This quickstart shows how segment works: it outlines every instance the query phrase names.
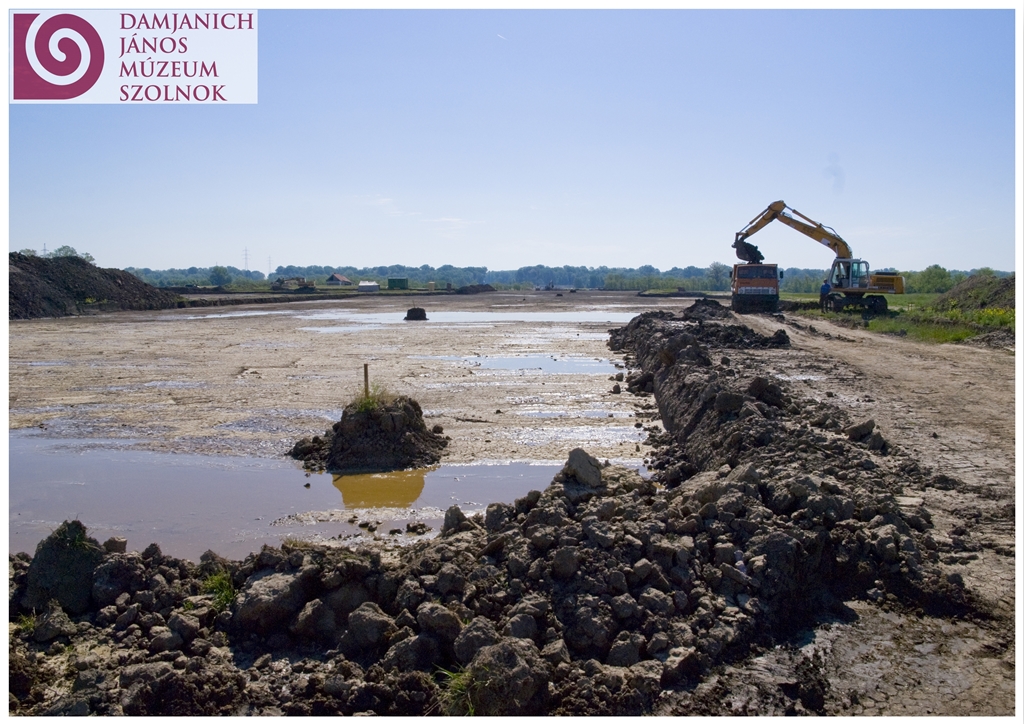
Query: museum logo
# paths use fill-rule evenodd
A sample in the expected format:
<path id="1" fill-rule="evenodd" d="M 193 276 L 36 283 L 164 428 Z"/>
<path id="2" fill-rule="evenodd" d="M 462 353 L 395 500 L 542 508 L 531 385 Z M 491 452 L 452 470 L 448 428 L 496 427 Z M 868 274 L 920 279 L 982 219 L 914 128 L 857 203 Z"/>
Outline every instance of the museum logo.
<path id="1" fill-rule="evenodd" d="M 55 100 L 76 98 L 92 88 L 100 77 L 104 64 L 104 49 L 102 40 L 93 26 L 81 17 L 65 13 L 47 17 L 37 14 L 13 14 L 13 98 L 20 100 Z"/>
<path id="2" fill-rule="evenodd" d="M 190 12 L 125 10 L 11 12 L 10 103 L 187 104 L 219 105 L 233 103 L 252 104 L 257 102 L 258 80 L 257 11 L 214 11 Z"/>

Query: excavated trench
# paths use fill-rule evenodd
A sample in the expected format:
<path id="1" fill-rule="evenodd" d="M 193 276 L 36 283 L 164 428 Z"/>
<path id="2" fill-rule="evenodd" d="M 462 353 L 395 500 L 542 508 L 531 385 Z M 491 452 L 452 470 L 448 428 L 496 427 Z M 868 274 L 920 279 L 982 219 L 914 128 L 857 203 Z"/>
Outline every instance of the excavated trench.
<path id="1" fill-rule="evenodd" d="M 47 555 L 13 558 L 12 617 L 51 598 L 76 602 L 37 617 L 34 632 L 11 636 L 12 713 L 424 714 L 652 714 L 667 693 L 694 691 L 720 665 L 773 645 L 825 612 L 838 617 L 849 614 L 844 602 L 860 598 L 905 613 L 984 616 L 984 611 L 959 579 L 942 575 L 937 566 L 929 514 L 919 501 L 902 496 L 903 480 L 926 479 L 931 473 L 862 420 L 850 420 L 843 409 L 806 399 L 791 383 L 772 377 L 768 360 L 746 352 L 788 346 L 784 331 L 766 337 L 731 322 L 716 303 L 695 305 L 684 316 L 649 312 L 612 334 L 610 347 L 626 353 L 631 369 L 626 385 L 636 395 L 654 395 L 666 431 L 658 439 L 653 482 L 634 472 L 601 463 L 578 449 L 544 492 L 533 491 L 513 505 L 497 503 L 468 520 L 456 506 L 447 513 L 440 537 L 403 548 L 334 549 L 290 542 L 282 549 L 266 547 L 242 561 L 227 561 L 208 553 L 200 565 L 163 556 L 155 545 L 143 553 L 97 552 L 96 542 L 78 548 L 47 539 Z M 824 713 L 827 684 L 813 666 L 778 693 L 792 712 Z M 239 593 L 221 612 L 202 580 L 216 572 L 226 573 Z M 727 704 L 672 713 L 730 713 Z M 77 582 L 52 574 L 58 570 L 89 570 Z M 77 584 L 74 596 L 60 587 Z"/>

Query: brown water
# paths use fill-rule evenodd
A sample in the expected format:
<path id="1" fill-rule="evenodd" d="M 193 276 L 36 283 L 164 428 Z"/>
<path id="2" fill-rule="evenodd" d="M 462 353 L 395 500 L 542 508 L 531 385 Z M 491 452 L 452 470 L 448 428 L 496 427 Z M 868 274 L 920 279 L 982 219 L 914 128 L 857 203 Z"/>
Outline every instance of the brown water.
<path id="1" fill-rule="evenodd" d="M 14 433 L 9 436 L 9 550 L 33 552 L 36 545 L 64 520 L 78 518 L 100 542 L 113 535 L 127 537 L 129 550 L 141 550 L 155 541 L 166 554 L 196 560 L 208 548 L 228 558 L 240 558 L 264 544 L 277 545 L 286 537 L 318 540 L 370 535 L 358 522 L 378 524 L 378 536 L 420 520 L 437 532 L 445 509 L 456 503 L 467 512 L 482 510 L 491 502 L 511 502 L 533 489 L 544 490 L 560 467 L 519 462 L 485 465 L 445 465 L 434 469 L 344 477 L 305 474 L 295 462 L 287 460 L 199 456 L 132 450 L 121 441 L 46 439 L 36 434 Z M 390 536 L 401 541 L 413 538 L 404 534 Z"/>

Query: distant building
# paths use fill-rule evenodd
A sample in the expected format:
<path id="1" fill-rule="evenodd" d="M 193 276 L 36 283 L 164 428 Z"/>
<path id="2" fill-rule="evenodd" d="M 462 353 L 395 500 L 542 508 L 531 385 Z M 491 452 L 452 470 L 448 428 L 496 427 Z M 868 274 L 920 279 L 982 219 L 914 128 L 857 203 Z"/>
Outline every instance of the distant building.
<path id="1" fill-rule="evenodd" d="M 326 284 L 331 285 L 351 286 L 354 283 L 346 277 L 336 273 L 335 273 L 326 279 Z"/>
<path id="2" fill-rule="evenodd" d="M 358 292 L 376 292 L 380 290 L 380 286 L 377 282 L 373 281 L 366 281 L 364 280 L 359 282 L 358 287 Z"/>
<path id="3" fill-rule="evenodd" d="M 408 278 L 388 278 L 387 287 L 390 290 L 405 290 L 409 289 Z"/>

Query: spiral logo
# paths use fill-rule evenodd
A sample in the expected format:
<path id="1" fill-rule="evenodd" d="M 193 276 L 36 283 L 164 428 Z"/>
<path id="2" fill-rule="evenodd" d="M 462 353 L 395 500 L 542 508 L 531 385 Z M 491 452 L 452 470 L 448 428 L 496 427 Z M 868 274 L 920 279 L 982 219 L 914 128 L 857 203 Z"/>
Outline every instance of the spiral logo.
<path id="1" fill-rule="evenodd" d="M 93 87 L 102 72 L 104 61 L 104 51 L 101 39 L 94 27 L 79 16 L 65 13 L 46 17 L 36 14 L 14 14 L 14 27 L 13 96 L 19 100 L 60 100 L 78 97 Z"/>

